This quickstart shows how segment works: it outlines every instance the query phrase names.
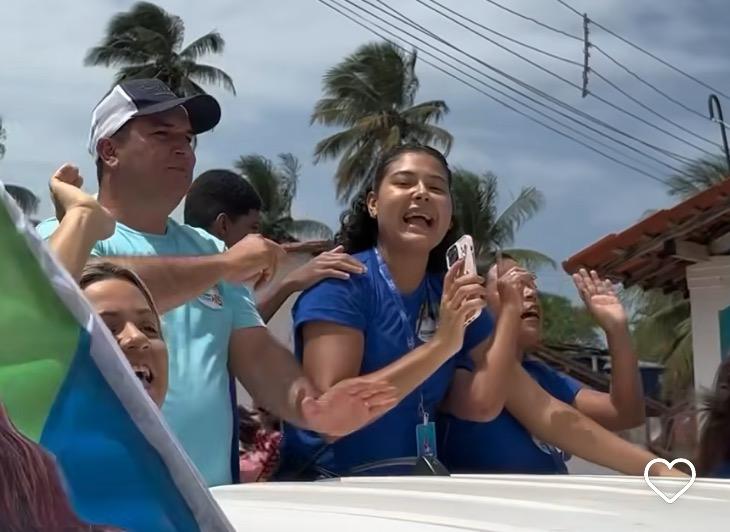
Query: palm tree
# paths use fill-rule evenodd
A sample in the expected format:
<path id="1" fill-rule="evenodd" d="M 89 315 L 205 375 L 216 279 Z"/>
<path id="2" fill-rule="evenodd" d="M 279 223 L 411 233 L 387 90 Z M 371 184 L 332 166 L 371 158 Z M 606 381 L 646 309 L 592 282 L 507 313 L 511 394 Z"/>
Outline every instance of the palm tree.
<path id="1" fill-rule="evenodd" d="M 684 199 L 688 198 L 730 177 L 730 173 L 725 158 L 721 156 L 699 158 L 685 165 L 682 172 L 674 175 L 669 178 L 669 195 L 678 196 Z"/>
<path id="2" fill-rule="evenodd" d="M 241 156 L 233 165 L 241 175 L 249 181 L 262 199 L 261 233 L 268 238 L 280 242 L 287 242 L 317 239 L 330 240 L 333 236 L 333 232 L 326 224 L 312 220 L 294 220 L 291 215 L 291 205 L 296 194 L 300 167 L 298 159 L 290 153 L 279 154 L 279 164 L 275 165 L 272 161 L 265 157 L 257 154 Z"/>
<path id="3" fill-rule="evenodd" d="M 634 343 L 641 359 L 664 364 L 666 368 L 662 380 L 662 394 L 664 398 L 673 402 L 683 400 L 692 389 L 693 379 L 693 360 L 691 314 L 690 302 L 680 293 L 665 294 L 659 290 L 643 291 L 639 289 L 629 289 L 628 292 L 634 292 L 631 297 L 637 301 L 636 309 L 632 318 L 632 324 Z"/>
<path id="4" fill-rule="evenodd" d="M 6 138 L 6 131 L 3 126 L 2 119 L 2 117 L 0 117 L 0 160 L 5 154 L 6 150 L 4 142 Z"/>
<path id="5" fill-rule="evenodd" d="M 25 215 L 29 217 L 35 215 L 40 204 L 40 199 L 35 194 L 25 187 L 14 185 L 5 185 L 5 189 L 9 195 L 13 198 Z"/>
<path id="6" fill-rule="evenodd" d="M 523 188 L 517 198 L 500 214 L 497 209 L 498 191 L 498 177 L 489 171 L 482 175 L 457 167 L 452 174 L 452 194 L 454 206 L 454 213 L 462 231 L 473 238 L 478 269 L 482 271 L 494 261 L 497 251 L 509 254 L 529 268 L 536 269 L 547 265 L 555 267 L 555 263 L 550 257 L 533 250 L 508 248 L 514 244 L 516 234 L 520 227 L 534 216 L 544 206 L 544 195 L 534 187 Z"/>
<path id="7" fill-rule="evenodd" d="M 389 41 L 364 44 L 323 76 L 323 96 L 316 104 L 310 122 L 344 129 L 320 141 L 315 148 L 315 163 L 325 160 L 340 158 L 335 178 L 339 200 L 346 200 L 366 183 L 372 165 L 381 151 L 405 142 L 432 144 L 448 152 L 453 141 L 452 134 L 436 125 L 448 111 L 446 103 L 440 99 L 414 104 L 419 82 L 415 72 L 417 52 L 407 53 Z"/>
<path id="8" fill-rule="evenodd" d="M 113 16 L 106 30 L 106 34 L 100 45 L 90 48 L 83 63 L 88 66 L 120 66 L 115 78 L 115 83 L 128 79 L 145 78 L 156 78 L 165 82 L 176 94 L 183 96 L 206 93 L 200 84 L 218 84 L 235 94 L 235 89 L 232 79 L 222 70 L 214 66 L 198 63 L 203 56 L 211 53 L 218 54 L 223 51 L 225 41 L 218 32 L 212 31 L 195 40 L 183 49 L 185 27 L 181 18 L 168 13 L 158 6 L 147 2 L 138 2 L 127 12 L 120 12 Z"/>

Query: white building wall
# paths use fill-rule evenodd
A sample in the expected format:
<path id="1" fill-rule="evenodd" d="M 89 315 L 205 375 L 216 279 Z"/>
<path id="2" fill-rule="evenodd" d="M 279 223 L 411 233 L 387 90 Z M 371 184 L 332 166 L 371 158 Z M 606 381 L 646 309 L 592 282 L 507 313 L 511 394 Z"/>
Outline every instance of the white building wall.
<path id="1" fill-rule="evenodd" d="M 283 304 L 267 325 L 272 334 L 292 351 L 294 347 L 291 312 L 294 303 L 300 293 L 295 293 Z M 275 279 L 274 283 L 279 281 L 286 275 L 312 258 L 311 254 L 305 253 L 288 253 L 284 262 L 282 263 Z M 237 391 L 238 403 L 247 407 L 250 407 L 252 403 L 251 397 L 241 384 L 237 382 Z M 266 286 L 263 290 L 257 291 L 255 295 L 258 300 L 270 288 Z"/>
<path id="2" fill-rule="evenodd" d="M 722 358 L 719 313 L 730 305 L 730 257 L 724 256 L 716 256 L 709 261 L 698 263 L 687 268 L 687 281 L 689 289 L 692 314 L 692 324 L 694 364 L 695 391 L 700 392 L 711 389 L 714 383 L 714 377 Z"/>

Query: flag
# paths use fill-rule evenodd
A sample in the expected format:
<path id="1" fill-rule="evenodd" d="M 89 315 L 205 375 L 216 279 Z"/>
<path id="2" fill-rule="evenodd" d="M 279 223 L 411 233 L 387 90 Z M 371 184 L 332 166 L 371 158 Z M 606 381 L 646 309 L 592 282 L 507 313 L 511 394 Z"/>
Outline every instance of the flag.
<path id="1" fill-rule="evenodd" d="M 158 409 L 144 391 L 110 333 L 83 296 L 73 279 L 54 259 L 0 183 L 0 378 L 0 401 L 5 407 L 13 424 L 27 438 L 37 443 L 54 456 L 73 510 L 86 522 L 106 524 L 133 531 L 232 531 L 231 526 L 213 499 L 191 462 L 167 427 Z"/>

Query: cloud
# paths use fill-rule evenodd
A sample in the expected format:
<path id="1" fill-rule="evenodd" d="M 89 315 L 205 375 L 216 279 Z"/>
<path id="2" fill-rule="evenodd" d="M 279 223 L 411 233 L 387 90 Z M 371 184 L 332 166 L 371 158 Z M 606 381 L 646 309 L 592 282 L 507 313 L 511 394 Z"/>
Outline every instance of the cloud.
<path id="1" fill-rule="evenodd" d="M 322 73 L 374 36 L 313 0 L 187 2 L 160 1 L 160 6 L 184 18 L 187 42 L 215 28 L 226 38 L 226 53 L 205 60 L 229 72 L 239 92 L 236 97 L 211 87 L 223 106 L 224 117 L 215 131 L 200 138 L 197 170 L 230 166 L 239 155 L 258 152 L 270 157 L 290 151 L 302 160 L 303 170 L 294 215 L 319 219 L 336 228 L 341 206 L 335 201 L 332 180 L 335 164 L 312 165 L 312 148 L 319 139 L 335 131 L 309 125 L 310 111 L 320 94 Z M 420 62 L 417 69 L 422 83 L 417 100 L 445 99 L 452 110 L 443 124 L 457 139 L 449 161 L 480 172 L 490 170 L 500 176 L 503 203 L 519 192 L 520 187 L 535 185 L 546 194 L 547 208 L 518 235 L 518 245 L 537 248 L 560 260 L 603 236 L 635 222 L 645 210 L 669 204 L 662 185 L 610 161 L 518 115 L 468 87 Z M 8 132 L 7 155 L 0 163 L 0 179 L 28 186 L 43 197 L 42 215 L 52 212 L 46 193 L 46 178 L 65 160 L 79 164 L 92 190 L 95 184 L 93 164 L 85 149 L 91 108 L 108 89 L 114 72 L 110 69 L 82 67 L 85 51 L 100 40 L 110 15 L 132 5 L 131 1 L 109 0 L 86 2 L 31 0 L 4 5 L 0 33 L 6 46 L 0 78 L 0 112 Z M 695 1 L 656 2 L 572 0 L 575 8 L 669 61 L 718 87 L 728 87 L 726 9 L 723 0 Z M 631 134 L 686 157 L 698 156 L 699 150 L 632 119 L 569 86 L 411 0 L 391 4 L 470 54 Z M 511 15 L 486 2 L 439 2 L 478 22 L 542 50 L 582 62 L 582 44 Z M 707 90 L 627 46 L 604 31 L 591 26 L 591 40 L 640 75 L 705 116 Z M 592 50 L 590 66 L 647 103 L 660 114 L 714 142 L 719 138 L 715 125 L 672 104 Z M 552 0 L 502 0 L 505 5 L 576 35 L 582 34 L 581 19 Z M 692 137 L 635 106 L 593 74 L 588 86 L 596 94 L 663 126 L 685 140 Z M 512 48 L 556 74 L 580 84 L 581 69 L 508 44 Z M 673 170 L 655 162 L 646 163 L 652 174 L 665 178 Z M 679 166 L 664 155 L 639 147 L 672 166 Z M 692 142 L 713 152 L 716 148 L 695 138 Z M 621 148 L 623 161 L 636 154 Z M 463 59 L 483 72 L 485 66 Z M 607 142 L 605 135 L 586 133 Z M 556 282 L 559 290 L 567 290 L 563 282 Z"/>

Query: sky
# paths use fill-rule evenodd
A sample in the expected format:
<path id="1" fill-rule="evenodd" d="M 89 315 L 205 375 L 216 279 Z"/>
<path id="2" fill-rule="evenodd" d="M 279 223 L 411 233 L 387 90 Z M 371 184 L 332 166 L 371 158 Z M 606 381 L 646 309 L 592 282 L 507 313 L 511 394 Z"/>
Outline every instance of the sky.
<path id="1" fill-rule="evenodd" d="M 293 207 L 294 217 L 318 219 L 336 229 L 342 205 L 335 200 L 333 183 L 334 163 L 313 165 L 315 142 L 337 130 L 310 125 L 310 114 L 321 93 L 321 79 L 326 70 L 376 36 L 314 0 L 212 0 L 202 2 L 164 0 L 156 3 L 185 20 L 186 43 L 209 31 L 218 30 L 227 42 L 224 53 L 203 60 L 227 71 L 238 89 L 235 97 L 216 86 L 207 88 L 221 103 L 224 115 L 217 129 L 199 138 L 197 172 L 229 166 L 241 155 L 257 153 L 273 158 L 284 151 L 294 153 L 303 165 L 298 194 Z M 448 159 L 451 165 L 499 175 L 500 207 L 505 207 L 524 187 L 535 186 L 545 195 L 545 208 L 518 232 L 515 247 L 538 249 L 560 262 L 606 235 L 624 229 L 639 219 L 647 210 L 671 206 L 677 200 L 667 195 L 665 185 L 609 160 L 521 116 L 423 62 L 427 57 L 421 52 L 417 67 L 421 85 L 415 101 L 444 99 L 451 110 L 442 124 L 456 139 Z M 7 131 L 6 154 L 0 162 L 0 180 L 28 187 L 42 198 L 40 217 L 52 215 L 46 180 L 65 161 L 79 166 L 90 191 L 95 191 L 95 168 L 86 148 L 91 109 L 112 84 L 113 69 L 82 66 L 85 52 L 100 41 L 110 16 L 134 4 L 125 0 L 27 0 L 3 4 L 0 32 L 4 52 L 0 80 L 0 116 Z M 537 68 L 423 6 L 430 1 L 398 0 L 388 4 L 468 54 L 644 141 L 687 158 L 702 156 L 697 147 L 719 154 L 719 129 L 706 118 L 708 90 L 592 25 L 588 39 L 637 74 L 703 116 L 694 115 L 657 94 L 594 50 L 591 54 L 588 88 L 594 94 L 582 99 L 580 90 L 548 74 L 554 73 L 580 85 L 582 69 L 510 43 L 482 29 L 475 29 L 544 67 Z M 603 0 L 567 0 L 581 13 L 719 90 L 730 94 L 728 12 L 724 0 Z M 582 43 L 501 10 L 486 0 L 438 0 L 441 4 L 490 29 L 549 53 L 580 62 L 584 59 Z M 574 35 L 582 35 L 582 19 L 554 0 L 499 0 L 505 6 Z M 542 288 L 573 297 L 575 288 L 561 269 L 540 271 L 539 280 Z M 673 170 L 618 145 L 620 160 L 631 163 L 627 157 L 640 157 L 655 177 L 667 178 Z M 659 117 L 640 108 L 595 75 L 596 72 L 649 106 Z M 670 132 L 675 138 L 621 113 L 623 108 Z M 675 161 L 624 138 L 627 143 L 676 167 Z M 701 140 L 667 122 L 665 118 L 712 142 Z M 459 54 L 460 59 L 485 71 L 485 67 Z M 611 101 L 619 110 L 601 103 L 595 96 Z M 375 13 L 374 8 L 358 0 L 357 4 Z"/>

